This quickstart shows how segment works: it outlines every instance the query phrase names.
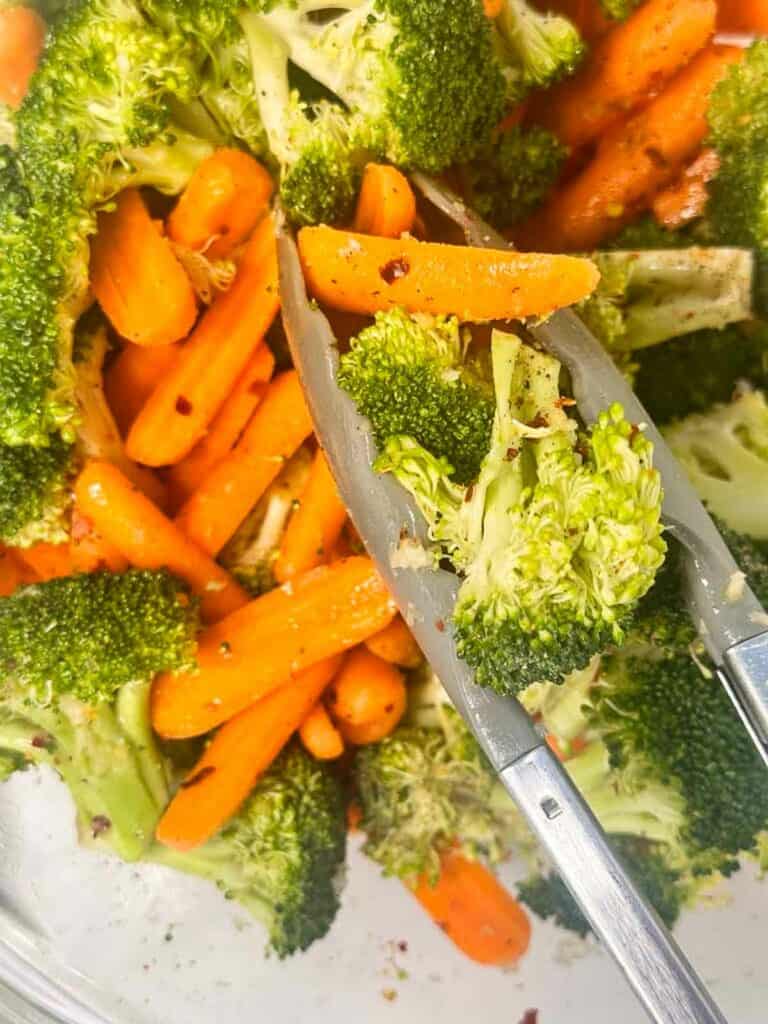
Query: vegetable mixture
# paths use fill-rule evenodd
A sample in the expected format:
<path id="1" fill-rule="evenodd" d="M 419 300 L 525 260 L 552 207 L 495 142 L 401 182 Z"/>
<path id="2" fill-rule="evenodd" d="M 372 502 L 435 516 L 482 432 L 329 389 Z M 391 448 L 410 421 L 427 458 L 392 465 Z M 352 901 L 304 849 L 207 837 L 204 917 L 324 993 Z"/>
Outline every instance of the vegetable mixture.
<path id="1" fill-rule="evenodd" d="M 402 882 L 460 951 L 482 965 L 513 965 L 528 949 L 532 914 L 584 936 L 590 927 L 545 859 L 423 656 L 353 528 L 319 444 L 281 326 L 274 200 L 294 225 L 309 295 L 329 314 L 341 351 L 338 380 L 371 423 L 379 451 L 374 466 L 411 492 L 427 523 L 429 542 L 398 557 L 454 570 L 460 581 L 450 629 L 478 684 L 520 697 L 590 804 L 637 882 L 669 925 L 751 856 L 768 868 L 768 779 L 683 607 L 678 551 L 661 524 L 662 489 L 649 440 L 617 404 L 583 423 L 558 361 L 534 345 L 525 324 L 573 305 L 616 361 L 664 432 L 757 594 L 768 602 L 768 38 L 764 3 L 741 0 L 410 0 L 63 0 L 22 5 L 0 0 L 0 777 L 47 764 L 71 790 L 82 844 L 207 878 L 265 922 L 270 949 L 284 958 L 326 935 L 339 909 L 348 832 L 385 874 Z M 414 169 L 440 175 L 516 246 L 482 251 L 459 243 L 447 222 L 419 204 L 408 177 Z M 510 856 L 522 858 L 530 873 L 514 894 L 493 873 Z"/>

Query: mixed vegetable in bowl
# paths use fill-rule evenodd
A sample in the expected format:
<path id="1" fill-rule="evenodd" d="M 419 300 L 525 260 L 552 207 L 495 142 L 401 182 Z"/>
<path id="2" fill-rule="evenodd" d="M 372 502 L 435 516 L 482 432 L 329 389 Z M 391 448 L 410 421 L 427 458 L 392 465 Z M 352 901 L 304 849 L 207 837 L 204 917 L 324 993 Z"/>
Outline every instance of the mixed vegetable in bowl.
<path id="1" fill-rule="evenodd" d="M 451 628 L 479 683 L 521 696 L 651 901 L 670 924 L 750 855 L 765 860 L 768 794 L 763 768 L 711 668 L 683 604 L 674 543 L 661 528 L 661 485 L 644 431 L 614 405 L 590 425 L 580 422 L 559 363 L 533 345 L 524 323 L 573 304 L 630 379 L 705 499 L 757 594 L 768 596 L 766 500 L 765 152 L 768 147 L 768 42 L 717 42 L 714 0 L 565 3 L 554 13 L 520 0 L 346 0 L 262 0 L 243 6 L 199 0 L 65 0 L 0 7 L 0 759 L 3 777 L 37 764 L 55 768 L 72 793 L 83 843 L 206 877 L 266 921 L 271 949 L 286 957 L 327 934 L 340 904 L 347 830 L 361 830 L 367 854 L 408 887 L 461 950 L 480 963 L 513 964 L 530 942 L 529 909 L 583 935 L 589 926 L 542 857 L 422 655 L 351 525 L 320 447 L 282 333 L 272 204 L 276 194 L 294 226 L 309 294 L 329 312 L 342 350 L 338 380 L 372 424 L 379 448 L 377 468 L 411 491 L 428 525 L 430 544 L 396 552 L 403 564 L 451 566 L 462 579 Z M 420 208 L 407 176 L 415 168 L 442 175 L 519 248 L 500 251 L 457 246 L 447 226 Z M 514 854 L 528 861 L 531 876 L 512 897 L 492 869 Z M 740 4 L 738 25 L 723 4 L 720 27 L 765 32 L 761 12 Z"/>

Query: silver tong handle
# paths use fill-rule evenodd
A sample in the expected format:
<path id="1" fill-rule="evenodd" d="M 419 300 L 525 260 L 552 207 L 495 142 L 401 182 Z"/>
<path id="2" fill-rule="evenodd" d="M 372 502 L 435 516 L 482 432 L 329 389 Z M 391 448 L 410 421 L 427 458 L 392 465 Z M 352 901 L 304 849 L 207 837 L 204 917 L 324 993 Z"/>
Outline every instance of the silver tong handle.
<path id="1" fill-rule="evenodd" d="M 633 885 L 613 853 L 597 821 L 548 746 L 539 746 L 501 770 L 498 776 L 527 819 L 554 865 L 560 872 L 600 940 L 612 954 L 652 1020 L 659 1024 L 726 1024 L 725 1019 L 678 946 Z"/>

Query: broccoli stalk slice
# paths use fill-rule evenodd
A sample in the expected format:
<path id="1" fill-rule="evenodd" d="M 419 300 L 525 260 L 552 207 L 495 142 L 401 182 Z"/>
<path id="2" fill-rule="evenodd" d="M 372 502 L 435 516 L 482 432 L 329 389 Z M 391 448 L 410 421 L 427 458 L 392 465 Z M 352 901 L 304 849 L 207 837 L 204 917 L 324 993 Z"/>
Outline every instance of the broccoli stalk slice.
<path id="1" fill-rule="evenodd" d="M 573 73 L 585 54 L 585 46 L 577 29 L 565 16 L 539 12 L 525 0 L 505 0 L 495 23 L 497 32 L 497 49 L 505 69 L 509 98 L 516 103 L 532 89 L 544 88 Z"/>
<path id="2" fill-rule="evenodd" d="M 594 294 L 582 302 L 579 310 L 586 323 L 607 349 L 621 352 L 646 348 L 680 335 L 706 328 L 720 329 L 732 323 L 748 319 L 752 314 L 752 280 L 754 263 L 752 253 L 745 249 L 690 247 L 692 248 L 645 251 L 613 251 L 593 254 L 601 272 L 601 280 Z"/>

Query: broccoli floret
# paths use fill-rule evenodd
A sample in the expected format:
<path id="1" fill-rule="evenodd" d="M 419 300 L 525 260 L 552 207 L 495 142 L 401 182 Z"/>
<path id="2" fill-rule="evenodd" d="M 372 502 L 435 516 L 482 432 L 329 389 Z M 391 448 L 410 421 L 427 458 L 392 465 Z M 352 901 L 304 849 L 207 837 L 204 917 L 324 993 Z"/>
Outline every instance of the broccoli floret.
<path id="1" fill-rule="evenodd" d="M 576 27 L 563 15 L 539 12 L 526 0 L 503 0 L 502 9 L 495 21 L 497 54 L 503 66 L 509 101 L 518 102 L 532 89 L 545 88 L 573 73 L 585 55 L 585 45 Z"/>
<path id="2" fill-rule="evenodd" d="M 673 230 L 661 225 L 651 214 L 647 214 L 628 225 L 614 238 L 606 243 L 606 249 L 612 251 L 656 250 L 688 248 L 705 242 L 697 237 L 701 229 L 698 222 Z"/>
<path id="3" fill-rule="evenodd" d="M 637 351 L 634 355 L 636 366 L 634 390 L 655 422 L 665 424 L 690 414 L 703 412 L 715 403 L 728 402 L 739 387 L 745 382 L 756 388 L 768 386 L 768 325 L 760 321 L 748 321 L 720 330 L 702 330 L 668 341 L 661 345 Z"/>
<path id="4" fill-rule="evenodd" d="M 517 126 L 499 134 L 496 140 L 483 149 L 476 159 L 462 167 L 462 177 L 467 190 L 470 204 L 482 217 L 500 230 L 511 227 L 531 213 L 556 182 L 568 153 L 567 148 L 550 132 L 538 126 L 524 127 Z"/>
<path id="5" fill-rule="evenodd" d="M 705 249 L 693 247 L 681 250 L 631 251 L 614 251 L 592 254 L 602 274 L 596 291 L 580 304 L 580 314 L 590 329 L 607 349 L 619 352 L 649 347 L 684 333 L 705 328 L 719 328 L 751 317 L 753 260 L 750 252 L 743 249 Z"/>
<path id="6" fill-rule="evenodd" d="M 338 378 L 339 384 L 352 396 L 361 412 L 371 421 L 377 442 L 382 447 L 394 435 L 409 435 L 436 456 L 448 459 L 454 469 L 455 478 L 464 484 L 476 478 L 482 461 L 489 449 L 494 409 L 492 389 L 477 361 L 466 361 L 467 341 L 455 317 L 411 316 L 399 308 L 377 314 L 374 324 L 362 330 L 351 342 L 350 351 L 341 357 Z"/>
<path id="7" fill-rule="evenodd" d="M 66 442 L 58 435 L 52 435 L 47 447 L 11 446 L 0 444 L 0 540 L 8 546 L 25 547 L 40 541 L 59 543 L 68 538 L 67 510 L 70 503 L 70 484 L 74 466 L 72 445 Z"/>
<path id="8" fill-rule="evenodd" d="M 620 642 L 638 599 L 647 591 L 663 561 L 665 549 L 660 522 L 661 486 L 651 462 L 652 447 L 640 430 L 629 425 L 618 405 L 603 413 L 589 431 L 579 437 L 576 425 L 565 413 L 559 390 L 560 363 L 498 330 L 492 340 L 493 377 L 497 400 L 491 447 L 476 483 L 469 492 L 448 480 L 449 465 L 426 452 L 411 438 L 390 438 L 376 464 L 379 470 L 392 472 L 416 497 L 434 537 L 464 575 L 452 621 L 459 651 L 476 670 L 477 681 L 506 693 L 518 692 L 536 681 L 559 682 L 612 642 Z"/>
<path id="9" fill-rule="evenodd" d="M 11 683 L 40 698 L 70 694 L 90 702 L 111 699 L 124 684 L 149 678 L 159 671 L 190 670 L 194 665 L 197 606 L 182 583 L 166 571 L 133 570 L 120 574 L 102 573 L 84 574 L 27 586 L 0 600 L 0 673 Z"/>
<path id="10" fill-rule="evenodd" d="M 716 405 L 707 412 L 690 416 L 667 427 L 664 433 L 671 448 L 686 470 L 696 490 L 709 509 L 733 530 L 760 539 L 768 539 L 768 407 L 763 393 L 758 391 L 743 391 L 728 404 Z"/>
<path id="11" fill-rule="evenodd" d="M 281 958 L 305 949 L 328 932 L 339 906 L 339 891 L 346 846 L 346 819 L 341 785 L 328 768 L 312 759 L 297 743 L 288 747 L 256 785 L 245 805 L 217 836 L 198 849 L 184 852 L 156 845 L 147 858 L 215 882 L 228 898 L 237 900 L 267 925 L 271 949 Z"/>

